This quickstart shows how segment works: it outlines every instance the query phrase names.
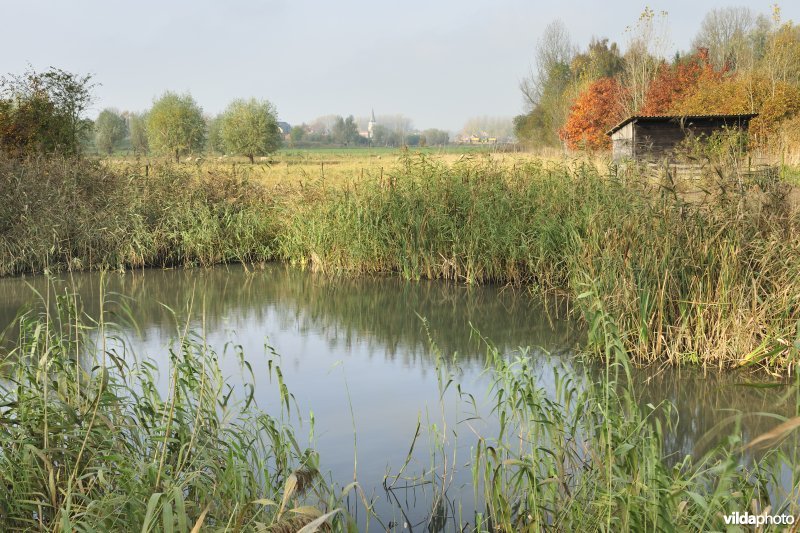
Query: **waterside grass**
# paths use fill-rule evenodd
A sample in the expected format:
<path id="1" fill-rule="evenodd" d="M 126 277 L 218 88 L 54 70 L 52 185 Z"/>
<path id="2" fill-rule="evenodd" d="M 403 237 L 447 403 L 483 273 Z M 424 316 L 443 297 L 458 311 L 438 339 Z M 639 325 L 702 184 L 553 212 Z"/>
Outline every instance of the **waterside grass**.
<path id="1" fill-rule="evenodd" d="M 0 276 L 61 270 L 122 269 L 149 266 L 165 267 L 253 261 L 269 256 L 268 246 L 276 230 L 269 228 L 271 202 L 263 188 L 236 175 L 231 169 L 221 169 L 211 178 L 190 173 L 178 166 L 163 163 L 146 167 L 132 163 L 110 167 L 94 160 L 50 157 L 25 160 L 0 159 Z"/>
<path id="2" fill-rule="evenodd" d="M 738 167 L 713 166 L 701 178 L 683 179 L 667 171 L 655 180 L 639 171 L 576 161 L 498 161 L 487 154 L 466 155 L 448 163 L 423 154 L 401 157 L 390 174 L 359 176 L 333 187 L 320 178 L 293 184 L 264 185 L 255 172 L 220 170 L 212 175 L 200 167 L 167 165 L 151 167 L 143 176 L 141 166 L 51 160 L 1 161 L 0 244 L 0 275 L 60 269 L 125 268 L 282 260 L 334 275 L 395 274 L 407 279 L 438 278 L 467 283 L 509 283 L 548 297 L 563 296 L 583 323 L 591 324 L 594 310 L 581 295 L 593 290 L 618 329 L 620 341 L 636 363 L 690 363 L 721 368 L 754 365 L 779 375 L 789 372 L 800 348 L 800 231 L 795 189 L 774 173 L 744 175 Z M 601 353 L 606 342 L 589 331 L 589 349 Z"/>
<path id="3" fill-rule="evenodd" d="M 624 349 L 614 338 L 614 322 L 602 312 L 597 314 L 593 326 L 607 335 L 610 348 L 603 373 L 596 377 L 557 373 L 552 392 L 540 385 L 533 361 L 524 355 L 508 359 L 487 343 L 487 364 L 493 376 L 491 391 L 493 413 L 500 421 L 498 433 L 479 438 L 470 462 L 476 495 L 485 505 L 485 512 L 474 520 L 478 530 L 525 531 L 731 531 L 727 518 L 738 512 L 763 517 L 764 530 L 783 530 L 788 522 L 766 523 L 767 514 L 793 523 L 800 512 L 800 476 L 796 440 L 785 446 L 776 445 L 798 425 L 800 418 L 786 420 L 772 432 L 746 443 L 742 441 L 743 418 L 734 415 L 735 426 L 718 435 L 717 445 L 705 453 L 669 457 L 664 450 L 665 436 L 676 433 L 677 417 L 668 402 L 641 407 L 633 398 L 629 374 L 631 368 Z M 770 444 L 755 460 L 751 454 L 760 442 Z M 792 393 L 799 408 L 797 388 Z"/>
<path id="4" fill-rule="evenodd" d="M 317 188 L 304 192 L 304 199 L 280 217 L 285 228 L 278 234 L 276 256 L 329 273 L 359 274 L 394 273 L 408 279 L 440 278 L 469 283 L 511 283 L 545 296 L 562 295 L 569 299 L 577 316 L 591 324 L 594 310 L 581 295 L 593 290 L 617 326 L 620 340 L 636 362 L 699 363 L 707 366 L 730 367 L 757 363 L 769 369 L 788 369 L 797 358 L 800 285 L 800 220 L 790 201 L 791 189 L 774 175 L 755 176 L 745 181 L 735 174 L 695 181 L 695 191 L 683 192 L 671 178 L 662 180 L 582 163 L 554 165 L 532 162 L 509 167 L 485 158 L 467 158 L 449 167 L 423 157 L 407 160 L 404 168 L 386 184 L 366 183 L 343 189 Z M 603 351 L 605 341 L 589 331 L 589 349 Z"/>
<path id="5" fill-rule="evenodd" d="M 336 492 L 320 475 L 317 452 L 298 445 L 289 415 L 291 398 L 284 385 L 281 389 L 282 406 L 271 415 L 252 404 L 252 386 L 236 393 L 220 369 L 219 358 L 233 355 L 214 353 L 200 333 L 178 324 L 168 366 L 159 370 L 152 359 L 142 359 L 128 352 L 115 324 L 104 318 L 94 319 L 82 314 L 77 296 L 66 294 L 58 297 L 51 312 L 22 314 L 18 336 L 0 360 L 0 528 L 4 531 L 177 531 L 223 530 L 238 531 L 313 531 L 322 524 L 334 524 L 344 531 L 353 526 L 340 503 L 355 486 Z M 269 365 L 281 385 L 280 367 Z"/>
<path id="6" fill-rule="evenodd" d="M 220 357 L 239 357 L 245 376 L 250 368 L 242 352 L 215 354 L 200 331 L 192 332 L 183 321 L 177 321 L 168 367 L 160 377 L 153 363 L 127 351 L 114 322 L 82 316 L 80 300 L 67 292 L 56 300 L 54 312 L 21 316 L 18 339 L 0 361 L 0 524 L 2 531 L 310 531 L 355 531 L 354 511 L 361 507 L 384 530 L 390 526 L 372 513 L 371 504 L 355 481 L 340 489 L 324 480 L 326 458 L 298 444 L 290 417 L 292 397 L 277 366 L 268 365 L 281 399 L 270 415 L 254 404 L 248 383 L 235 395 L 219 368 Z M 417 480 L 435 488 L 427 523 L 429 532 L 455 527 L 460 531 L 673 531 L 726 529 L 725 517 L 736 513 L 796 517 L 800 511 L 800 459 L 797 446 L 776 446 L 800 424 L 800 395 L 794 418 L 773 417 L 775 430 L 743 443 L 739 417 L 729 437 L 701 456 L 667 457 L 662 438 L 675 430 L 675 417 L 668 404 L 641 406 L 633 400 L 628 355 L 617 336 L 616 326 L 594 293 L 583 296 L 597 302 L 591 328 L 607 337 L 603 375 L 575 373 L 557 375 L 551 392 L 538 383 L 535 361 L 525 352 L 514 358 L 500 352 L 486 339 L 486 371 L 490 377 L 489 412 L 475 413 L 495 421 L 485 434 L 476 434 L 467 459 L 446 459 L 457 448 L 448 436 L 457 432 L 472 436 L 460 422 L 453 431 L 433 420 L 410 436 L 412 453 L 420 432 L 432 435 L 431 465 Z M 455 518 L 444 501 L 454 468 L 472 471 L 476 513 Z M 441 399 L 449 389 L 476 406 L 475 395 L 458 384 L 458 360 L 434 348 Z M 756 457 L 750 453 L 759 442 L 768 448 Z"/>

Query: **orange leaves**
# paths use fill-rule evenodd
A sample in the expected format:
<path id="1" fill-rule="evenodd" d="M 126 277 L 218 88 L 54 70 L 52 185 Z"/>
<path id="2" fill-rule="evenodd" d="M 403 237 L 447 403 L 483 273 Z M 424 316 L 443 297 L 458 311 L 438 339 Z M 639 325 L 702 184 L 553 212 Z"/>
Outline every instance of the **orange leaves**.
<path id="1" fill-rule="evenodd" d="M 571 108 L 569 116 L 564 126 L 560 132 L 560 136 L 570 149 L 576 149 L 583 148 L 591 150 L 609 149 L 610 145 L 610 138 L 604 133 L 623 118 L 623 103 L 624 90 L 616 79 L 607 77 L 593 82 L 579 94 Z"/>
<path id="2" fill-rule="evenodd" d="M 659 67 L 658 74 L 651 84 L 646 95 L 644 105 L 640 111 L 641 114 L 668 114 L 683 100 L 688 96 L 701 84 L 712 83 L 721 79 L 723 73 L 715 71 L 709 62 L 707 50 L 702 49 L 694 55 L 673 65 L 663 64 Z"/>
<path id="3" fill-rule="evenodd" d="M 677 102 L 672 109 L 672 113 L 681 115 L 702 114 L 732 114 L 757 112 L 757 104 L 759 87 L 755 83 L 753 78 L 738 76 L 728 76 L 715 79 L 701 79 L 693 89 L 681 100 Z"/>

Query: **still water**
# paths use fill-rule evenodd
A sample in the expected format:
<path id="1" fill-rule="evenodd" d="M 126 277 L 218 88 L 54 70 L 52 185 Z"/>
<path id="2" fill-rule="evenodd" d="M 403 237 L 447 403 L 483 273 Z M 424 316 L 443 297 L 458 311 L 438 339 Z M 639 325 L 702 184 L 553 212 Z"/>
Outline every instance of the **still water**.
<path id="1" fill-rule="evenodd" d="M 340 488 L 357 478 L 385 522 L 425 527 L 424 520 L 430 513 L 430 486 L 385 491 L 383 478 L 396 474 L 405 461 L 418 424 L 423 428 L 413 459 L 405 471 L 408 476 L 418 475 L 430 467 L 433 439 L 425 430 L 434 426 L 446 434 L 450 464 L 457 465 L 447 495 L 455 503 L 447 513 L 465 522 L 472 520 L 472 492 L 469 468 L 457 468 L 468 461 L 475 434 L 491 434 L 492 419 L 474 419 L 472 409 L 450 391 L 441 402 L 437 380 L 435 350 L 458 359 L 460 385 L 480 401 L 488 395 L 489 377 L 483 372 L 485 348 L 477 338 L 477 331 L 505 354 L 525 353 L 535 359 L 539 382 L 547 391 L 553 387 L 553 373 L 575 372 L 581 366 L 574 354 L 581 341 L 581 329 L 553 309 L 542 306 L 523 291 L 499 287 L 469 287 L 443 282 L 406 282 L 395 278 L 333 279 L 279 265 L 252 271 L 236 266 L 199 270 L 152 270 L 106 275 L 105 288 L 109 301 L 126 302 L 133 324 L 123 328 L 132 353 L 153 358 L 167 374 L 167 349 L 179 329 L 175 317 L 188 317 L 194 330 L 204 329 L 209 343 L 222 354 L 222 367 L 233 385 L 248 380 L 230 346 L 240 345 L 253 370 L 258 407 L 272 413 L 280 411 L 278 394 L 268 375 L 268 360 L 277 354 L 286 384 L 296 400 L 301 420 L 294 423 L 299 441 L 320 451 L 322 469 Z M 635 372 L 636 390 L 642 404 L 670 401 L 678 415 L 676 427 L 664 437 L 666 450 L 677 458 L 690 453 L 733 410 L 746 413 L 791 412 L 782 387 L 757 387 L 747 375 L 722 375 L 654 368 Z M 41 277 L 0 279 L 0 331 L 13 321 L 16 315 L 48 290 L 48 281 Z M 50 290 L 78 292 L 88 315 L 99 315 L 102 282 L 98 273 L 67 275 Z M 755 417 L 746 430 L 753 436 L 769 429 L 775 422 Z M 162 386 L 166 389 L 167 375 L 161 375 Z M 313 412 L 313 442 L 309 421 Z"/>

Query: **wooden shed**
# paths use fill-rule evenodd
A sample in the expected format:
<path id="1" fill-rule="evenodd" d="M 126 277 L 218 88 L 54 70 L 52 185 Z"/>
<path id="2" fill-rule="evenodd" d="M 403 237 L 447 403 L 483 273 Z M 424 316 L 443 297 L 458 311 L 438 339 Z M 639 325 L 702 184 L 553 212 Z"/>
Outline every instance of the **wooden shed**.
<path id="1" fill-rule="evenodd" d="M 622 121 L 606 133 L 612 138 L 612 149 L 614 159 L 656 160 L 669 156 L 679 144 L 688 137 L 709 136 L 716 131 L 735 128 L 747 131 L 751 119 L 757 116 L 756 114 L 719 115 L 688 115 L 684 116 L 662 115 L 632 116 Z"/>

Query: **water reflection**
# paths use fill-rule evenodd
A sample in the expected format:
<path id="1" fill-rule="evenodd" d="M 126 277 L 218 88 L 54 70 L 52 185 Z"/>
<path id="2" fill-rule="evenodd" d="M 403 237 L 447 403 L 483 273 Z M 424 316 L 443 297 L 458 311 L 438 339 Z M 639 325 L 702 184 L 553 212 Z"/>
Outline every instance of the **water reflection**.
<path id="1" fill-rule="evenodd" d="M 428 367 L 432 364 L 429 335 L 446 355 L 458 352 L 460 365 L 478 367 L 482 364 L 483 351 L 474 334 L 473 327 L 505 353 L 530 344 L 556 354 L 568 353 L 579 341 L 580 330 L 551 308 L 549 312 L 523 292 L 495 287 L 467 287 L 441 282 L 406 282 L 395 278 L 331 279 L 276 264 L 250 273 L 238 266 L 190 270 L 151 270 L 105 275 L 106 310 L 119 314 L 123 304 L 142 333 L 135 342 L 157 350 L 157 341 L 169 339 L 176 327 L 173 309 L 179 316 L 188 314 L 187 304 L 191 299 L 194 317 L 204 313 L 205 327 L 211 335 L 235 337 L 233 341 L 253 345 L 259 354 L 263 352 L 263 340 L 285 338 L 277 333 L 289 333 L 297 341 L 284 346 L 283 356 L 289 357 L 302 340 L 312 336 L 329 352 L 345 353 L 355 351 L 409 368 Z M 667 449 L 682 454 L 696 453 L 695 444 L 733 410 L 746 413 L 777 412 L 791 416 L 795 407 L 794 397 L 782 402 L 786 387 L 765 386 L 745 374 L 704 373 L 696 370 L 646 369 L 634 373 L 637 395 L 643 405 L 667 401 L 676 406 L 677 426 L 666 438 Z M 99 273 L 64 274 L 53 286 L 42 277 L 0 279 L 0 330 L 6 327 L 23 308 L 36 305 L 36 291 L 43 295 L 77 292 L 87 314 L 97 317 L 100 307 L 101 281 Z M 775 421 L 752 415 L 744 434 L 757 435 L 774 425 Z M 600 379 L 602 369 L 596 369 L 595 378 Z"/>
<path id="2" fill-rule="evenodd" d="M 442 352 L 458 352 L 464 364 L 481 361 L 482 351 L 472 332 L 473 327 L 504 351 L 533 343 L 549 351 L 562 351 L 575 345 L 577 329 L 521 292 L 493 287 L 468 287 L 436 282 L 407 282 L 394 278 L 332 279 L 281 266 L 269 266 L 264 270 L 249 273 L 236 266 L 202 270 L 149 270 L 106 275 L 107 311 L 120 313 L 120 303 L 128 304 L 134 321 L 144 333 L 175 330 L 175 318 L 168 308 L 184 315 L 191 298 L 195 316 L 204 310 L 206 328 L 213 332 L 229 326 L 232 318 L 252 324 L 266 324 L 268 316 L 275 315 L 277 329 L 295 331 L 300 337 L 313 332 L 323 337 L 331 349 L 351 349 L 355 343 L 366 343 L 370 353 L 411 366 L 430 364 L 429 338 L 422 317 Z M 22 306 L 33 304 L 32 288 L 45 295 L 49 285 L 43 277 L 0 279 L 0 326 L 11 322 Z M 62 277 L 52 292 L 62 294 L 74 285 L 89 316 L 98 316 L 101 284 L 99 274 L 83 274 Z"/>
<path id="3" fill-rule="evenodd" d="M 322 453 L 323 465 L 341 485 L 352 480 L 354 469 L 366 491 L 378 499 L 386 468 L 402 466 L 419 420 L 447 425 L 453 433 L 447 439 L 467 458 L 473 430 L 491 434 L 491 422 L 471 421 L 469 429 L 459 422 L 473 414 L 451 394 L 444 409 L 440 409 L 431 337 L 444 355 L 457 353 L 465 388 L 480 398 L 488 383 L 481 373 L 484 350 L 472 331 L 476 329 L 506 354 L 526 345 L 541 347 L 527 353 L 536 360 L 535 372 L 545 390 L 552 390 L 554 372 L 574 372 L 580 365 L 569 355 L 580 342 L 581 330 L 551 307 L 547 310 L 522 292 L 494 287 L 467 287 L 441 282 L 406 282 L 394 278 L 330 279 L 276 264 L 250 273 L 238 266 L 200 270 L 151 270 L 107 275 L 103 284 L 98 273 L 67 275 L 51 286 L 44 277 L 0 279 L 0 330 L 12 321 L 22 307 L 39 305 L 32 288 L 43 294 L 65 294 L 75 289 L 87 314 L 98 317 L 102 286 L 108 297 L 107 311 L 121 318 L 128 313 L 138 328 L 126 329 L 133 351 L 166 363 L 164 346 L 176 335 L 176 317 L 192 316 L 194 329 L 204 328 L 209 341 L 221 353 L 229 340 L 239 345 L 252 364 L 258 404 L 268 410 L 279 403 L 267 377 L 271 345 L 280 356 L 285 378 L 302 414 L 314 412 L 317 423 L 313 444 Z M 714 443 L 707 438 L 725 435 L 733 428 L 717 426 L 734 411 L 795 414 L 795 397 L 787 397 L 787 387 L 768 388 L 743 385 L 753 379 L 743 374 L 705 374 L 694 370 L 646 369 L 634 372 L 634 391 L 642 407 L 667 401 L 674 405 L 675 423 L 665 434 L 665 448 L 678 461 L 683 455 L 699 453 Z M 431 511 L 424 502 L 416 512 L 408 501 L 406 510 L 398 515 L 396 494 L 385 494 L 377 510 L 399 522 L 419 522 Z M 750 415 L 742 427 L 747 440 L 775 426 L 775 419 Z M 471 482 L 467 471 L 453 477 L 453 487 L 466 487 L 458 494 L 466 517 L 470 515 Z M 424 470 L 428 464 L 430 444 L 422 441 L 409 469 Z M 236 357 L 223 360 L 223 370 L 235 380 L 241 373 Z M 602 379 L 602 368 L 590 367 L 592 379 Z"/>
<path id="4" fill-rule="evenodd" d="M 634 389 L 643 409 L 650 403 L 667 402 L 673 406 L 672 426 L 664 435 L 665 450 L 678 460 L 686 455 L 701 456 L 736 430 L 737 416 L 741 414 L 741 435 L 745 443 L 770 430 L 779 422 L 773 417 L 764 414 L 778 414 L 788 417 L 794 416 L 797 410 L 795 388 L 787 384 L 768 382 L 762 377 L 733 372 L 726 373 L 708 372 L 691 368 L 662 370 L 652 369 L 641 369 L 634 372 Z"/>

